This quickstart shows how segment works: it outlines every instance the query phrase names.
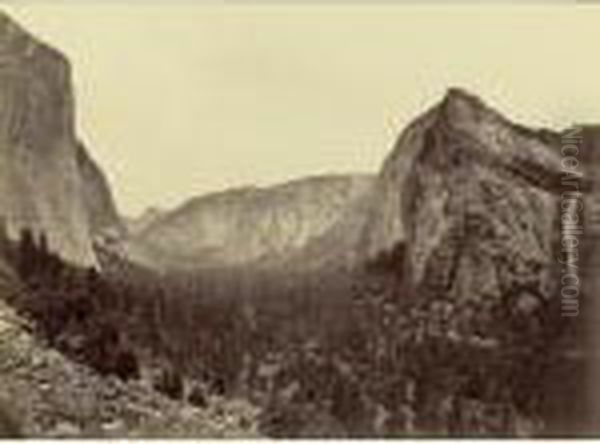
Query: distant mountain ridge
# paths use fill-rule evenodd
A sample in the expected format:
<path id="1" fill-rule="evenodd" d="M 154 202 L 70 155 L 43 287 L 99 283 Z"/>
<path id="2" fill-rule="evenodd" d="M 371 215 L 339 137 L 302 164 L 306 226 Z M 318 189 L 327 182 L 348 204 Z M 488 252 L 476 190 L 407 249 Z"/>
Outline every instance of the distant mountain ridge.
<path id="1" fill-rule="evenodd" d="M 127 228 L 129 235 L 136 235 L 144 231 L 152 224 L 165 214 L 166 211 L 155 207 L 149 207 L 139 215 L 134 217 L 124 217 Z"/>
<path id="2" fill-rule="evenodd" d="M 133 236 L 129 246 L 130 255 L 135 259 L 152 263 L 160 262 L 194 267 L 247 264 L 284 256 L 303 248 L 306 244 L 326 231 L 338 221 L 347 206 L 361 197 L 370 189 L 372 178 L 369 174 L 355 175 L 335 175 L 310 177 L 266 188 L 251 187 L 229 190 L 192 199 L 170 212 L 164 213 L 140 232 Z"/>

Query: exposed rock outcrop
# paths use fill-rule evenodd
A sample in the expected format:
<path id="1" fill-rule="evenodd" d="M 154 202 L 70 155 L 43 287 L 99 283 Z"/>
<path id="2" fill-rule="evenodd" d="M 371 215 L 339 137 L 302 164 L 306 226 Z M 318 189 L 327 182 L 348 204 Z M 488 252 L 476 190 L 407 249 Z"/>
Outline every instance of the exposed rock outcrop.
<path id="1" fill-rule="evenodd" d="M 21 228 L 26 227 L 46 233 L 51 247 L 72 262 L 88 265 L 96 264 L 92 243 L 94 235 L 106 228 L 121 227 L 110 191 L 102 172 L 90 157 L 77 137 L 74 125 L 74 103 L 71 82 L 71 69 L 68 61 L 61 53 L 36 39 L 7 16 L 0 12 L 0 216 L 6 220 L 10 236 L 16 237 Z"/>
<path id="2" fill-rule="evenodd" d="M 494 339 L 515 333 L 514 327 L 534 331 L 548 314 L 548 303 L 556 299 L 559 274 L 556 268 L 560 228 L 560 188 L 562 171 L 560 152 L 560 134 L 547 131 L 535 131 L 513 124 L 475 97 L 461 90 L 450 90 L 442 103 L 426 116 L 413 143 L 416 148 L 401 192 L 402 226 L 407 244 L 405 275 L 411 292 L 427 304 L 427 323 L 441 322 L 445 334 L 475 334 Z M 404 170 L 401 163 L 397 173 L 402 175 Z"/>

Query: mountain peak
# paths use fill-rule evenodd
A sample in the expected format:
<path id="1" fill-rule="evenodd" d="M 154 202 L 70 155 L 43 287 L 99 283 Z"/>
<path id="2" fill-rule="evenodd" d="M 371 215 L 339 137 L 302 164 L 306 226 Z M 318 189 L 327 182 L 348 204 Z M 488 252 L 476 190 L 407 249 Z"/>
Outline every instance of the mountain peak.
<path id="1" fill-rule="evenodd" d="M 4 11 L 0 9 L 0 57 L 2 62 L 25 63 L 33 61 L 42 65 L 51 66 L 61 72 L 68 73 L 70 66 L 69 62 L 63 53 L 36 36 L 30 32 Z"/>
<path id="2" fill-rule="evenodd" d="M 457 129 L 463 132 L 482 137 L 486 134 L 501 128 L 528 138 L 535 139 L 545 144 L 557 144 L 560 136 L 558 132 L 547 128 L 530 128 L 513 121 L 498 110 L 491 106 L 478 96 L 465 89 L 457 87 L 453 87 L 448 89 L 444 97 L 437 107 L 438 123 L 442 123 L 451 128 Z"/>
<path id="3" fill-rule="evenodd" d="M 480 106 L 483 106 L 483 101 L 478 96 L 464 88 L 460 87 L 449 87 L 443 99 L 443 102 L 449 104 L 462 102 Z"/>
<path id="4" fill-rule="evenodd" d="M 440 104 L 440 116 L 444 122 L 461 126 L 467 124 L 479 123 L 484 120 L 505 120 L 500 113 L 489 106 L 478 96 L 462 88 L 453 87 L 449 89 Z"/>
<path id="5" fill-rule="evenodd" d="M 0 10 L 0 31 L 4 31 L 12 27 L 18 27 L 20 28 L 18 24 L 16 22 L 6 11 L 2 10 Z"/>
<path id="6" fill-rule="evenodd" d="M 31 40 L 35 40 L 17 21 L 12 18 L 9 14 L 2 10 L 0 10 L 0 42 L 14 41 L 16 39 L 21 39 L 25 38 Z"/>

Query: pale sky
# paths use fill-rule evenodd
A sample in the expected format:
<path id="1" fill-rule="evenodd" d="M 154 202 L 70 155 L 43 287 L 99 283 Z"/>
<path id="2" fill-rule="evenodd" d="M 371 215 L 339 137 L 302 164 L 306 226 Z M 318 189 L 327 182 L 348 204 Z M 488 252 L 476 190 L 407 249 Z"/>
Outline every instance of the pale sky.
<path id="1" fill-rule="evenodd" d="M 412 119 L 439 99 L 449 85 L 468 88 L 513 118 L 528 125 L 566 126 L 575 121 L 600 121 L 600 8 L 565 6 L 347 6 L 206 5 L 150 3 L 125 6 L 115 3 L 84 5 L 68 3 L 12 5 L 5 8 L 28 29 L 64 52 L 72 60 L 80 135 L 109 178 L 121 211 L 134 215 L 148 206 L 172 207 L 194 195 L 249 184 L 265 185 L 322 172 L 377 171 L 401 129 Z"/>

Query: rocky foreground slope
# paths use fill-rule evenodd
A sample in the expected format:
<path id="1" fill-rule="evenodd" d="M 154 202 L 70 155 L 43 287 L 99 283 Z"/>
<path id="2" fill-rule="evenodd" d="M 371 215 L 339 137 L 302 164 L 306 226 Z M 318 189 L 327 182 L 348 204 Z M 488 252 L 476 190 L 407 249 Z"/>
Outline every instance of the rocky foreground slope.
<path id="1" fill-rule="evenodd" d="M 143 381 L 124 382 L 116 377 L 103 377 L 86 366 L 72 362 L 55 350 L 45 346 L 31 333 L 32 325 L 18 315 L 5 301 L 11 299 L 11 293 L 19 290 L 20 285 L 11 271 L 0 262 L 0 436 L 20 436 L 40 438 L 55 437 L 140 437 L 151 438 L 248 437 L 257 436 L 256 425 L 256 410 L 245 402 L 213 398 L 204 409 L 193 407 L 183 402 L 171 400 L 156 392 Z"/>
<path id="2" fill-rule="evenodd" d="M 90 265 L 96 263 L 91 242 L 96 234 L 107 229 L 120 229 L 120 223 L 106 179 L 77 137 L 74 120 L 75 108 L 71 80 L 71 66 L 61 53 L 36 39 L 0 10 L 0 219 L 5 221 L 11 237 L 17 237 L 20 229 L 27 227 L 39 232 L 45 232 L 52 248 L 70 261 L 80 264 Z"/>

